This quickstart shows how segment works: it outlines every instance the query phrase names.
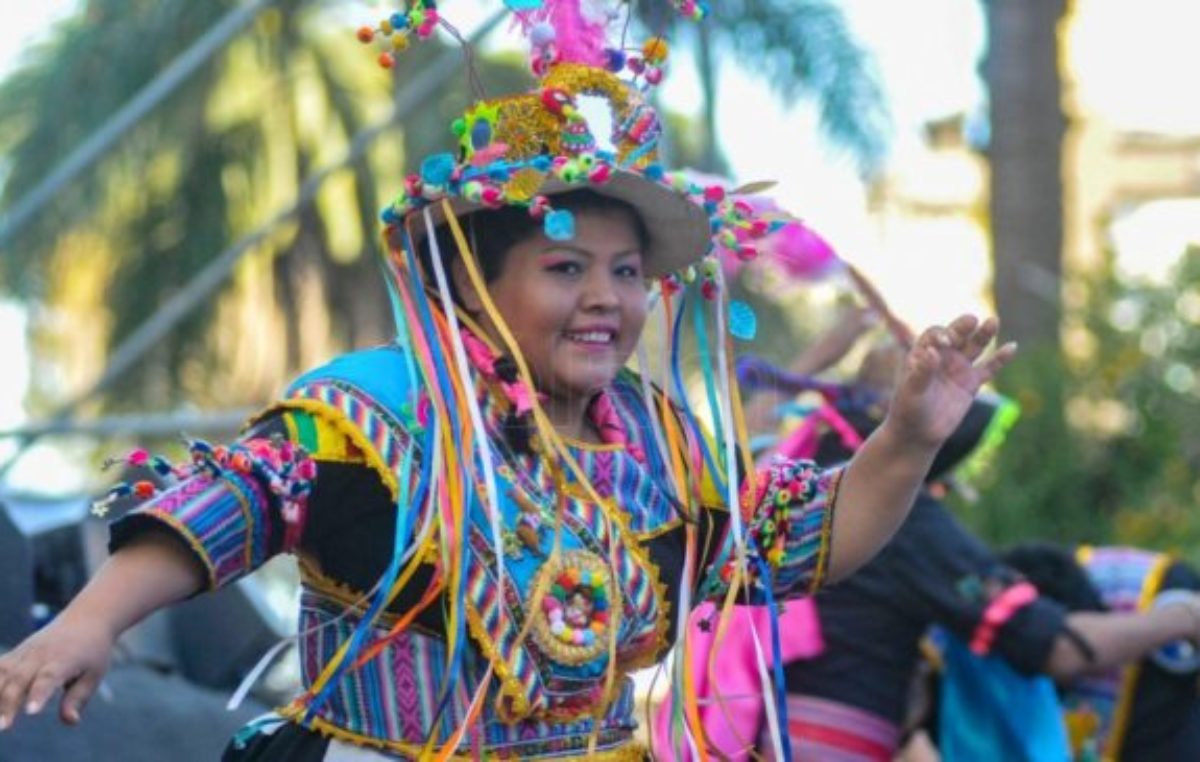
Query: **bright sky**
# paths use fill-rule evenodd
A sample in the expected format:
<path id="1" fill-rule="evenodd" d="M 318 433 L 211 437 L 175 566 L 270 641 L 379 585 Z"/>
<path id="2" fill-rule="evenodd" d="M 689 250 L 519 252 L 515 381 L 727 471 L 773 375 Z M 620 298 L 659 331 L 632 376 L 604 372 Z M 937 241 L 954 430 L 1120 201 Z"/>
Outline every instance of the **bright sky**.
<path id="1" fill-rule="evenodd" d="M 0 13 L 5 21 L 0 26 L 0 76 L 6 74 L 18 58 L 21 50 L 41 39 L 42 33 L 56 21 L 70 15 L 79 4 L 79 0 L 40 0 L 36 2 L 25 2 L 21 0 L 0 0 Z"/>
<path id="2" fill-rule="evenodd" d="M 916 324 L 944 318 L 961 309 L 981 309 L 988 269 L 987 242 L 978 228 L 960 221 L 918 226 L 872 222 L 867 214 L 865 192 L 848 158 L 832 151 L 818 136 L 812 107 L 782 108 L 764 83 L 731 65 L 720 72 L 722 106 L 719 133 L 738 180 L 777 179 L 779 199 L 826 235 L 846 258 L 865 267 L 903 315 Z M 1192 36 L 1200 26 L 1200 3 L 1190 0 L 1081 0 L 1068 48 L 1080 103 L 1122 127 L 1200 134 L 1200 99 L 1195 96 Z M 976 67 L 985 39 L 980 0 L 841 0 L 854 31 L 876 58 L 898 127 L 893 160 L 897 166 L 923 159 L 918 126 L 927 119 L 977 109 L 983 98 Z M 1153 272 L 1174 259 L 1188 241 L 1200 240 L 1200 209 L 1195 201 L 1162 202 L 1122 217 L 1114 227 L 1114 240 L 1131 255 L 1122 260 Z M 50 23 L 71 13 L 78 0 L 0 0 L 4 22 L 0 27 L 0 77 L 10 69 L 21 48 L 35 41 Z M 680 59 L 663 90 L 669 107 L 690 112 L 698 102 L 698 86 L 686 60 Z M 21 374 L 0 374 L 0 427 L 16 425 L 23 417 L 20 403 L 27 381 Z M 0 303 L 0 350 L 8 357 L 24 355 L 20 311 Z M 451 0 L 459 28 L 468 29 L 499 4 L 496 0 Z M 364 20 L 374 20 L 394 4 L 377 0 L 362 0 Z M 930 283 L 937 283 L 939 299 L 928 299 Z"/>

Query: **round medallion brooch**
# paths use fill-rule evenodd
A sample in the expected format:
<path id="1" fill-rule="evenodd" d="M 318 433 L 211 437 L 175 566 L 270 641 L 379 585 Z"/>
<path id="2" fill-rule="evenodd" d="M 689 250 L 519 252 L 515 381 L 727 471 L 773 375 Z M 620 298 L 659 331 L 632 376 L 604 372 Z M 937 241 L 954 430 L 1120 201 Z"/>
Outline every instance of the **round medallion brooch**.
<path id="1" fill-rule="evenodd" d="M 581 665 L 593 660 L 607 651 L 610 628 L 616 626 L 619 613 L 615 590 L 608 567 L 598 555 L 585 551 L 575 550 L 562 553 L 558 562 L 545 564 L 539 572 L 534 589 L 544 591 L 539 605 L 540 611 L 534 615 L 533 634 L 538 645 L 554 660 L 569 665 Z"/>

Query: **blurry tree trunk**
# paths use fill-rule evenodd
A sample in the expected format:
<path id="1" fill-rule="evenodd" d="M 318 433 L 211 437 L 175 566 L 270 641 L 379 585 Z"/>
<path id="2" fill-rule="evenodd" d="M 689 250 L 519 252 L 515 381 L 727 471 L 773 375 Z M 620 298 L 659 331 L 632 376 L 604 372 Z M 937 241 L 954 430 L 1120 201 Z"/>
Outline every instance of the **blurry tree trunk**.
<path id="1" fill-rule="evenodd" d="M 698 24 L 697 29 L 698 40 L 697 51 L 697 65 L 703 100 L 702 107 L 702 136 L 699 153 L 701 161 L 697 169 L 719 175 L 723 175 L 729 170 L 721 149 L 717 133 L 717 86 L 712 36 L 708 24 Z"/>
<path id="2" fill-rule="evenodd" d="M 1061 102 L 1058 25 L 1066 10 L 1066 0 L 985 0 L 989 38 L 984 73 L 990 96 L 991 124 L 990 156 L 991 172 L 990 210 L 995 275 L 993 296 L 1007 336 L 1028 346 L 1058 346 L 1063 262 L 1063 211 L 1062 148 L 1065 125 Z"/>

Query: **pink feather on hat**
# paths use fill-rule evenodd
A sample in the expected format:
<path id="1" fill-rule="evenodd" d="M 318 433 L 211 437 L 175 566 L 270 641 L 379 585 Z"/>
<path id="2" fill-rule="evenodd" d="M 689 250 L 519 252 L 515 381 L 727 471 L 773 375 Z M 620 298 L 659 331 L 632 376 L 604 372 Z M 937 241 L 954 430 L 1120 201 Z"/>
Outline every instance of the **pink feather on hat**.
<path id="1" fill-rule="evenodd" d="M 775 267 L 790 280 L 818 281 L 837 272 L 844 264 L 830 244 L 822 237 L 802 222 L 783 210 L 774 199 L 765 193 L 753 192 L 737 196 L 764 219 L 773 219 L 783 225 L 758 243 L 759 257 L 753 262 Z M 734 277 L 746 263 L 734 252 L 718 243 L 716 250 L 727 278 Z M 730 192 L 728 179 L 688 169 L 687 175 L 693 182 L 706 186 L 719 186 Z"/>
<path id="2" fill-rule="evenodd" d="M 515 17 L 535 48 L 544 48 L 552 44 L 555 54 L 555 62 L 569 62 L 601 67 L 605 65 L 606 28 L 608 17 L 601 4 L 582 0 L 544 0 L 539 8 L 514 12 Z"/>
<path id="3" fill-rule="evenodd" d="M 795 220 L 787 222 L 760 247 L 768 254 L 770 261 L 779 266 L 789 278 L 803 280 L 819 280 L 839 269 L 842 263 L 833 248 L 826 240 L 800 221 Z"/>

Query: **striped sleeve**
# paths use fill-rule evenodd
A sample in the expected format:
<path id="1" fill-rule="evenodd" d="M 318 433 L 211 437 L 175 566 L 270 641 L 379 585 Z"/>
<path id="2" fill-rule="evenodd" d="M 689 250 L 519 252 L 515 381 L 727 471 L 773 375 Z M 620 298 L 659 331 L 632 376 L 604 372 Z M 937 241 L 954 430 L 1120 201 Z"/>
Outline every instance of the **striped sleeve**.
<path id="1" fill-rule="evenodd" d="M 768 588 L 774 597 L 793 597 L 813 592 L 823 583 L 828 569 L 832 522 L 842 470 L 820 468 L 810 461 L 781 459 L 759 470 L 754 481 L 743 484 L 741 492 L 742 514 L 746 519 L 748 546 L 744 579 L 752 603 L 764 603 Z M 731 528 L 727 528 L 725 539 L 707 576 L 701 593 L 708 598 L 719 598 L 725 594 L 734 577 L 736 558 Z"/>
<path id="2" fill-rule="evenodd" d="M 273 536 L 267 495 L 254 480 L 228 473 L 215 478 L 207 474 L 196 474 L 148 501 L 114 522 L 111 527 L 110 552 L 116 553 L 133 538 L 153 528 L 164 529 L 181 540 L 205 569 L 209 589 L 219 588 L 257 568 L 272 555 Z"/>
<path id="3" fill-rule="evenodd" d="M 245 437 L 229 447 L 192 443 L 190 464 L 174 468 L 178 480 L 111 524 L 109 550 L 115 553 L 140 533 L 154 529 L 164 530 L 179 539 L 205 569 L 210 590 L 221 587 L 256 569 L 277 553 L 294 551 L 300 542 L 307 517 L 308 499 L 318 478 L 319 466 L 301 444 L 306 437 L 315 441 L 316 425 L 306 414 L 289 412 L 266 419 L 249 431 Z"/>

